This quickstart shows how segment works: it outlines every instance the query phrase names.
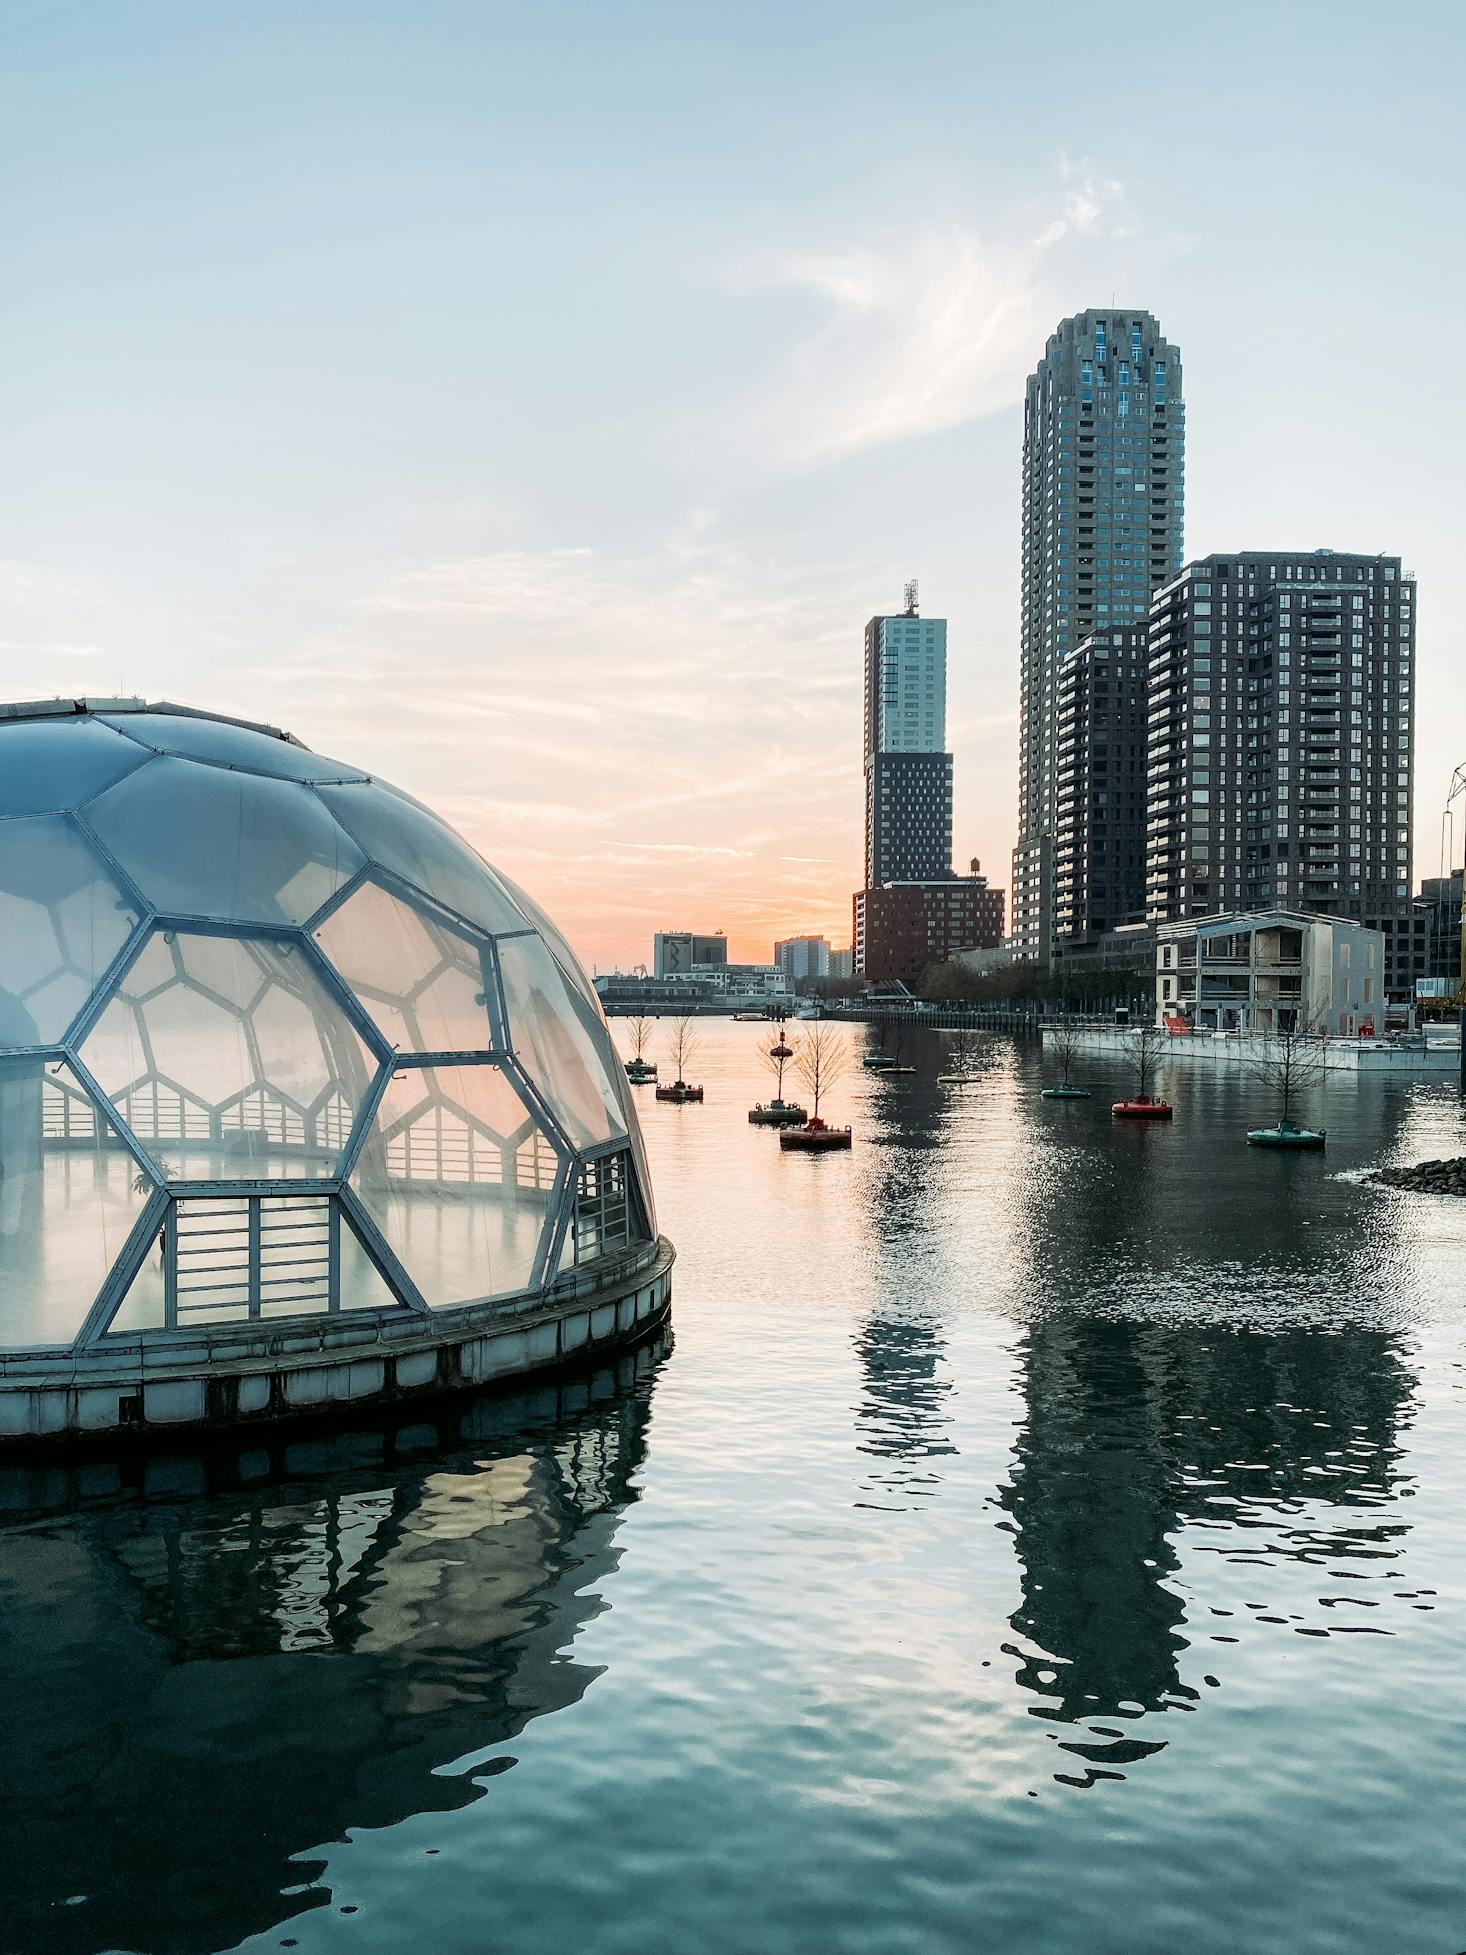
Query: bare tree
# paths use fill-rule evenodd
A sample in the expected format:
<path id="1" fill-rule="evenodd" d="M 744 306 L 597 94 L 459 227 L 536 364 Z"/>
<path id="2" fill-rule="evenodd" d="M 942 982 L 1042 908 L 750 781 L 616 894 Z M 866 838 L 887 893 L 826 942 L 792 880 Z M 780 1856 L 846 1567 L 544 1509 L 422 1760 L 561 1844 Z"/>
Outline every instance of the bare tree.
<path id="1" fill-rule="evenodd" d="M 700 1043 L 691 1018 L 681 1017 L 673 1021 L 670 1031 L 670 1048 L 676 1070 L 676 1085 L 685 1086 L 685 1071 L 696 1054 Z"/>
<path id="2" fill-rule="evenodd" d="M 787 1043 L 782 1022 L 774 1044 L 770 1048 L 760 1044 L 758 1050 L 763 1063 L 776 1080 L 776 1101 L 782 1105 L 784 1094 L 784 1078 L 785 1070 L 795 1050 Z"/>
<path id="3" fill-rule="evenodd" d="M 1081 1026 L 1072 1019 L 1061 1018 L 1045 1022 L 1044 1050 L 1057 1057 L 1061 1068 L 1061 1085 L 1071 1087 L 1074 1060 L 1081 1047 L 1083 1035 Z"/>
<path id="4" fill-rule="evenodd" d="M 977 1061 L 977 1055 L 981 1049 L 976 1032 L 950 1032 L 946 1041 L 946 1069 L 952 1073 L 969 1073 Z"/>
<path id="5" fill-rule="evenodd" d="M 1153 1097 L 1152 1091 L 1163 1035 L 1158 1027 L 1143 1023 L 1139 1029 L 1136 1049 L 1131 1064 L 1136 1080 L 1136 1098 L 1143 1101 Z"/>
<path id="6" fill-rule="evenodd" d="M 813 1029 L 800 1035 L 794 1051 L 794 1061 L 797 1072 L 813 1096 L 812 1119 L 819 1120 L 822 1095 L 844 1075 L 849 1050 L 836 1025 L 819 1022 Z"/>
<path id="7" fill-rule="evenodd" d="M 627 1018 L 627 1025 L 633 1048 L 633 1057 L 636 1062 L 644 1062 L 646 1046 L 650 1038 L 654 1022 L 644 1014 Z"/>
<path id="8" fill-rule="evenodd" d="M 1250 1072 L 1276 1097 L 1280 1128 L 1292 1125 L 1292 1111 L 1295 1101 L 1303 1090 L 1316 1082 L 1326 1069 L 1326 1048 L 1311 1026 L 1296 1024 L 1281 1032 L 1257 1035 L 1254 1046 L 1245 1056 Z"/>

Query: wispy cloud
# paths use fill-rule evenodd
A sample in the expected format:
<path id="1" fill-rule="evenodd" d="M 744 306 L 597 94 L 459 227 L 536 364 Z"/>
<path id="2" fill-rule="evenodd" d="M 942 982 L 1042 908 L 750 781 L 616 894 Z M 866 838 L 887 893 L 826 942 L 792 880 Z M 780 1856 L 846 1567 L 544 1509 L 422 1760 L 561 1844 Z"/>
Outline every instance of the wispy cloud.
<path id="1" fill-rule="evenodd" d="M 362 595 L 349 622 L 300 649 L 282 674 L 278 712 L 307 740 L 327 698 L 332 745 L 423 795 L 488 855 L 541 892 L 577 941 L 625 963 L 648 955 L 647 927 L 692 916 L 722 921 L 750 954 L 766 955 L 774 935 L 808 925 L 845 939 L 859 844 L 859 624 L 898 583 L 896 566 L 831 562 L 794 570 L 778 555 L 725 543 L 710 512 L 700 510 L 639 556 L 581 548 L 496 552 L 405 566 Z"/>
<path id="2" fill-rule="evenodd" d="M 778 256 L 741 268 L 734 282 L 747 291 L 793 287 L 823 301 L 824 319 L 735 410 L 739 438 L 796 467 L 832 460 L 891 441 L 942 431 L 1020 400 L 1024 378 L 1058 315 L 1059 254 L 1077 240 L 1116 234 L 1124 197 L 1121 183 L 1060 159 L 1061 195 L 1036 232 L 1004 239 L 961 224 L 929 228 L 832 252 Z"/>

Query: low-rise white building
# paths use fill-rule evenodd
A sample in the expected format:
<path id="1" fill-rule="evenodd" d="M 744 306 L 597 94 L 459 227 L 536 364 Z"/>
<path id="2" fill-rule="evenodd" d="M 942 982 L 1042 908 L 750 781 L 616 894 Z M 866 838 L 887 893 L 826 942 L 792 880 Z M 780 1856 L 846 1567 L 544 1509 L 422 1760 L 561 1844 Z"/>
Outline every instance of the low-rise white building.
<path id="1" fill-rule="evenodd" d="M 1282 908 L 1186 920 L 1159 925 L 1156 935 L 1156 1023 L 1174 1029 L 1262 1034 L 1302 1031 L 1337 1037 L 1368 1036 L 1384 1028 L 1385 946 L 1381 932 L 1349 919 Z"/>

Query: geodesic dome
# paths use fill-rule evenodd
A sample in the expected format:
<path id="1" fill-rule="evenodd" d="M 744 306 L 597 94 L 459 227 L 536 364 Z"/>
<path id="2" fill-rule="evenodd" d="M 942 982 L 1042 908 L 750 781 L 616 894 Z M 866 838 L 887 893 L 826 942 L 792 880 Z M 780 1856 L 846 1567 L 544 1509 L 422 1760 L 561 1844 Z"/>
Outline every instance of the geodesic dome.
<path id="1" fill-rule="evenodd" d="M 546 1290 L 562 1276 L 656 1239 L 651 1193 L 632 1100 L 593 987 L 549 918 L 421 804 L 365 773 L 314 754 L 283 733 L 170 706 L 72 701 L 0 709 L 0 1349 L 97 1345 L 105 1340 L 353 1311 L 425 1313 Z"/>

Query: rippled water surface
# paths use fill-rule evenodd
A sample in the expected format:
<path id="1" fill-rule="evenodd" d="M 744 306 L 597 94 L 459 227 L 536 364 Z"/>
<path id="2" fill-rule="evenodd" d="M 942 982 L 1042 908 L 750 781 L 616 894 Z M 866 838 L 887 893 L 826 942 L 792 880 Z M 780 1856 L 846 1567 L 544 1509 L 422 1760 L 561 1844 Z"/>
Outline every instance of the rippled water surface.
<path id="1" fill-rule="evenodd" d="M 20 1951 L 409 1950 L 428 1955 L 902 1955 L 1150 1955 L 1450 1955 L 1466 1946 L 1466 1427 L 1463 1423 L 1466 1206 L 1359 1184 L 1358 1167 L 1466 1150 L 1455 1085 L 1334 1080 L 1309 1105 L 1331 1130 L 1326 1157 L 1249 1153 L 1240 1136 L 1263 1108 L 1248 1082 L 1181 1074 L 1174 1128 L 1112 1127 L 1107 1106 L 1121 1075 L 1090 1061 L 1091 1102 L 1042 1103 L 1037 1051 L 993 1038 L 969 1087 L 941 1088 L 930 1037 L 902 1081 L 850 1073 L 835 1097 L 857 1128 L 850 1156 L 788 1156 L 744 1112 L 766 1090 L 749 1025 L 703 1028 L 703 1107 L 643 1106 L 664 1225 L 679 1247 L 672 1342 L 589 1378 L 404 1424 L 153 1466 L 132 1485 L 101 1464 L 74 1479 L 11 1470 L 0 1482 L 0 1794 L 5 1806 L 0 1947 Z"/>

